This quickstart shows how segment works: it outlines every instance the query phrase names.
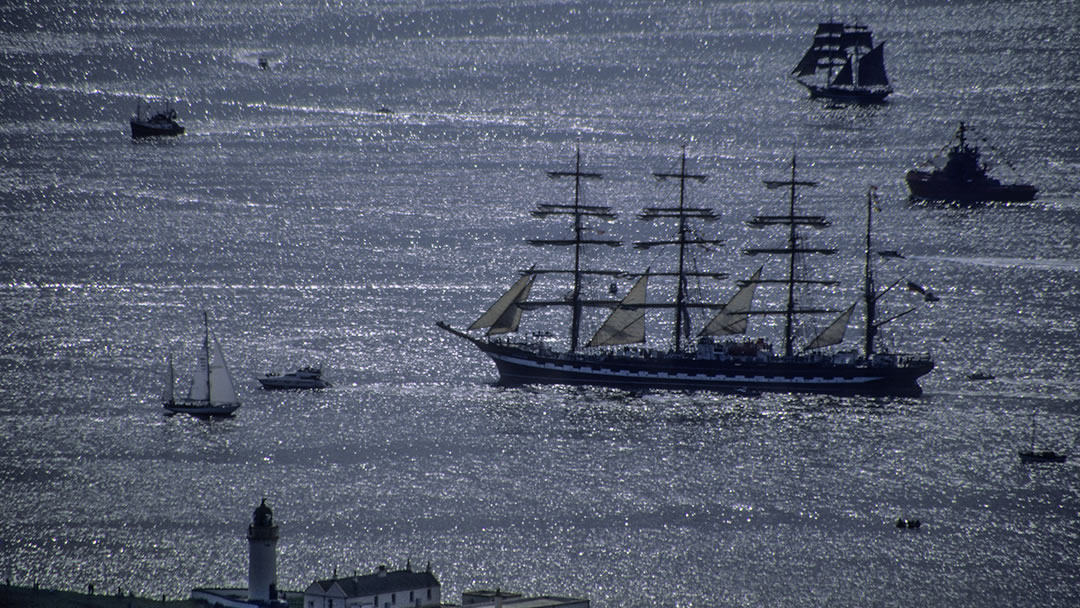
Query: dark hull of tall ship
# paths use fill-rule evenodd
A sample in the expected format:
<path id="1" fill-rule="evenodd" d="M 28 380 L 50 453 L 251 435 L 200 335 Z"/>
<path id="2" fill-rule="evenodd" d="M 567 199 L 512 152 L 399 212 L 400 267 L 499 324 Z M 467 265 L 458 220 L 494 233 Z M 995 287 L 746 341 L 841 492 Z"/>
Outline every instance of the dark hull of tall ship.
<path id="1" fill-rule="evenodd" d="M 956 180 L 936 172 L 912 170 L 906 174 L 906 181 L 913 196 L 924 200 L 966 203 L 993 202 L 1030 202 L 1036 197 L 1037 187 L 1024 184 L 1001 184 L 996 181 Z"/>
<path id="2" fill-rule="evenodd" d="M 176 136 L 184 134 L 185 130 L 183 126 L 171 121 L 149 120 L 139 120 L 133 119 L 130 121 L 132 138 L 140 138 L 160 136 Z"/>
<path id="3" fill-rule="evenodd" d="M 835 357 L 810 355 L 785 358 L 770 355 L 764 358 L 706 358 L 687 353 L 677 354 L 654 351 L 639 351 L 631 355 L 613 354 L 594 355 L 557 352 L 538 345 L 476 339 L 441 323 L 440 327 L 472 342 L 495 362 L 503 384 L 558 384 L 606 386 L 639 390 L 650 389 L 733 392 L 788 392 L 861 395 L 916 396 L 922 393 L 917 379 L 933 370 L 933 362 L 928 356 L 878 355 L 870 361 L 852 356 L 849 361 L 841 362 Z"/>
<path id="4" fill-rule="evenodd" d="M 798 82 L 808 90 L 812 98 L 822 98 L 854 103 L 871 104 L 884 103 L 887 97 L 893 92 L 891 88 L 873 87 L 874 88 L 862 87 L 817 85 L 799 81 Z"/>

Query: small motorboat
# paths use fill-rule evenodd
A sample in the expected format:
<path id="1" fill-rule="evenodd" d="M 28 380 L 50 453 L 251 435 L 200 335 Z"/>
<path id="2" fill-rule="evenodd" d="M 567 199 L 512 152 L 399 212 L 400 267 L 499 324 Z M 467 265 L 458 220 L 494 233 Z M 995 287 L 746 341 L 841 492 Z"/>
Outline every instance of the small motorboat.
<path id="1" fill-rule="evenodd" d="M 184 134 L 185 128 L 178 123 L 176 111 L 167 102 L 165 109 L 149 116 L 149 107 L 145 113 L 141 100 L 137 105 L 136 114 L 130 118 L 131 134 L 132 138 L 141 138 L 157 136 L 176 136 Z"/>
<path id="2" fill-rule="evenodd" d="M 265 389 L 321 389 L 333 386 L 322 378 L 322 372 L 320 368 L 307 366 L 299 369 L 295 372 L 282 374 L 271 372 L 257 378 L 257 379 Z"/>

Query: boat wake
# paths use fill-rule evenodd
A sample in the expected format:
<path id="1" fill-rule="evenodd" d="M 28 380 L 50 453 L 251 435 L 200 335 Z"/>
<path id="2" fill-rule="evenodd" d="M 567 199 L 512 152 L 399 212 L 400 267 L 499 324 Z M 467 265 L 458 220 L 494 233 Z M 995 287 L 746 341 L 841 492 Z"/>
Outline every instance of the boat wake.
<path id="1" fill-rule="evenodd" d="M 948 262 L 960 264 L 998 268 L 1005 268 L 1080 271 L 1080 260 L 1062 259 L 1058 260 L 1018 258 L 970 257 L 948 256 L 923 256 L 913 255 L 908 257 L 912 259 L 929 261 Z"/>

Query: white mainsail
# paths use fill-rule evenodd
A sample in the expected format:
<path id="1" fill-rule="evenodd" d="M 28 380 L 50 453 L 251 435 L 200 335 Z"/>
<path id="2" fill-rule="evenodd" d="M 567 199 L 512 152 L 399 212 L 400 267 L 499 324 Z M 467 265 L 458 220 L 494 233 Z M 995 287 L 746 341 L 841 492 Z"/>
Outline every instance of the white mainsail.
<path id="1" fill-rule="evenodd" d="M 187 398 L 188 401 L 208 401 L 210 392 L 209 371 L 209 367 L 207 357 L 208 354 L 204 343 L 204 348 L 200 350 L 199 354 L 197 358 L 196 368 L 193 374 L 192 381 Z"/>
<path id="2" fill-rule="evenodd" d="M 806 346 L 804 350 L 809 350 L 833 345 L 842 342 L 845 333 L 851 316 L 855 307 L 855 303 L 845 311 L 812 341 Z"/>
<path id="3" fill-rule="evenodd" d="M 648 271 L 646 271 L 611 313 L 586 346 L 617 345 L 622 344 L 641 343 L 645 341 L 645 328 L 644 319 L 646 308 L 636 306 L 646 304 Z"/>
<path id="4" fill-rule="evenodd" d="M 231 376 L 227 368 L 221 348 L 215 337 L 213 358 L 209 370 L 209 403 L 213 405 L 234 404 L 238 402 Z"/>
<path id="5" fill-rule="evenodd" d="M 744 334 L 748 324 L 748 318 L 755 290 L 763 269 L 762 265 L 752 276 L 747 284 L 739 290 L 723 308 L 702 330 L 699 335 L 706 336 L 716 336 L 740 334 Z"/>
<path id="6" fill-rule="evenodd" d="M 197 416 L 227 416 L 241 406 L 220 345 L 209 329 L 208 316 L 204 311 L 204 338 L 202 346 L 198 351 L 196 367 L 187 397 L 176 401 L 174 394 L 175 374 L 171 354 L 168 358 L 168 372 L 163 394 L 164 409 L 169 413 L 187 413 Z M 211 340 L 213 340 L 213 348 L 211 354 Z"/>
<path id="7" fill-rule="evenodd" d="M 522 310 L 517 304 L 526 300 L 536 275 L 528 274 L 520 279 L 508 290 L 478 319 L 467 329 L 472 330 L 489 328 L 487 335 L 503 334 L 516 331 L 520 322 Z"/>

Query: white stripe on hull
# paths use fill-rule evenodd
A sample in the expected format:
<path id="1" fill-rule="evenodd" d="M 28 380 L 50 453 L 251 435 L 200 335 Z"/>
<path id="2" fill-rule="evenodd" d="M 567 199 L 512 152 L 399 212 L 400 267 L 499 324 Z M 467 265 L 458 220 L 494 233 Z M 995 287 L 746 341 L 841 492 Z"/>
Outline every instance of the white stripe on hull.
<path id="1" fill-rule="evenodd" d="M 803 375 L 765 375 L 686 373 L 640 370 L 617 370 L 609 367 L 578 365 L 535 360 L 493 353 L 488 353 L 495 361 L 502 372 L 510 371 L 510 377 L 536 380 L 557 378 L 572 382 L 607 382 L 622 384 L 655 383 L 688 386 L 698 385 L 705 387 L 721 384 L 762 388 L 784 386 L 795 388 L 855 388 L 888 380 L 887 376 L 877 375 L 848 377 Z M 529 370 L 535 370 L 535 374 L 519 373 L 504 369 L 506 365 Z"/>

